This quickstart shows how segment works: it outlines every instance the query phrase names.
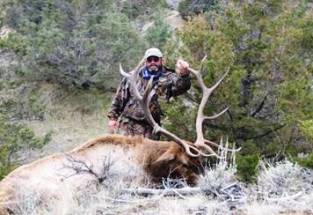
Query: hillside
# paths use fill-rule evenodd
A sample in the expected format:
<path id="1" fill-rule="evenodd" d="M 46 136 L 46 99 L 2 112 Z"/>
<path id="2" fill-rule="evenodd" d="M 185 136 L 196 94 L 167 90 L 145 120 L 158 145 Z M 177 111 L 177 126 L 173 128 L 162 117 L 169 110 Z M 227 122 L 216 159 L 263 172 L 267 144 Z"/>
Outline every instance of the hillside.
<path id="1" fill-rule="evenodd" d="M 0 179 L 18 166 L 57 152 L 66 152 L 97 136 L 108 133 L 106 113 L 121 78 L 117 67 L 120 62 L 127 71 L 133 68 L 148 47 L 159 47 L 164 53 L 167 67 L 174 68 L 176 59 L 184 58 L 192 68 L 201 70 L 205 83 L 209 86 L 221 77 L 228 70 L 228 75 L 211 97 L 205 110 L 206 115 L 212 115 L 229 106 L 228 110 L 222 117 L 204 122 L 204 135 L 215 141 L 227 140 L 241 150 L 234 157 L 221 161 L 208 159 L 206 173 L 202 178 L 195 194 L 180 194 L 175 189 L 181 182 L 163 181 L 164 193 L 150 194 L 140 193 L 141 188 L 151 191 L 149 187 L 129 187 L 117 180 L 95 185 L 96 192 L 82 193 L 81 199 L 71 199 L 63 214 L 127 214 L 168 214 L 169 209 L 175 214 L 231 214 L 233 210 L 239 214 L 313 214 L 312 198 L 313 138 L 313 45 L 313 4 L 309 1 L 240 1 L 184 0 L 148 1 L 144 0 L 124 1 L 99 1 L 95 0 L 59 1 L 38 0 L 34 1 L 5 0 L 0 3 Z M 201 100 L 201 90 L 194 80 L 191 89 L 184 95 L 169 100 L 160 98 L 165 115 L 163 122 L 164 127 L 186 140 L 195 141 L 195 119 L 198 105 Z M 27 209 L 25 214 L 29 214 L 33 206 L 31 203 Z M 203 188 L 210 189 L 207 193 Z"/>

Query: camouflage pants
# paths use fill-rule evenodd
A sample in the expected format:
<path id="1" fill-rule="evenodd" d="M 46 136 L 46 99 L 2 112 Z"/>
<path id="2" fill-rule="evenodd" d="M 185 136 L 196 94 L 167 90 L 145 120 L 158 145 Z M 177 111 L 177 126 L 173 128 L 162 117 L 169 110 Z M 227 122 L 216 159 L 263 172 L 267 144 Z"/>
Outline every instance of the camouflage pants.
<path id="1" fill-rule="evenodd" d="M 158 134 L 153 134 L 153 129 L 148 123 L 141 121 L 134 120 L 129 118 L 124 118 L 120 120 L 119 125 L 118 133 L 125 135 L 135 136 L 136 135 L 142 135 L 147 138 L 155 140 L 159 140 L 160 139 L 160 135 Z"/>

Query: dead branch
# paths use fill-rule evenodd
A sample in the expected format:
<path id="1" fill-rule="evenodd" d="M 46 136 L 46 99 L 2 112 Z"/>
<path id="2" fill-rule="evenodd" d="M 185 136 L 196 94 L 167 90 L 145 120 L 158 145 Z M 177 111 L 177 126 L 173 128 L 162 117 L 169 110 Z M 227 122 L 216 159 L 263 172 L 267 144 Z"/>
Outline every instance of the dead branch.
<path id="1" fill-rule="evenodd" d="M 185 187 L 183 188 L 178 188 L 162 189 L 142 188 L 134 188 L 124 189 L 123 188 L 122 193 L 129 194 L 133 194 L 141 196 L 148 196 L 155 195 L 170 196 L 193 195 L 206 193 L 210 194 L 214 194 L 215 193 L 210 190 L 203 189 L 199 187 Z"/>
<path id="2" fill-rule="evenodd" d="M 108 174 L 107 174 L 109 170 L 112 165 L 112 162 L 108 159 L 110 158 L 105 157 L 103 161 L 103 165 L 102 172 L 100 173 L 95 172 L 92 164 L 87 164 L 86 162 L 73 157 L 73 156 L 66 154 L 66 158 L 69 163 L 64 165 L 65 168 L 69 168 L 73 170 L 75 172 L 74 173 L 66 177 L 66 179 L 78 174 L 89 174 L 95 177 L 99 183 L 101 183 L 106 179 L 107 179 Z"/>
<path id="3" fill-rule="evenodd" d="M 221 188 L 213 189 L 209 187 L 194 187 L 172 188 L 160 189 L 144 188 L 140 187 L 136 188 L 123 189 L 122 192 L 123 194 L 127 194 L 147 197 L 148 196 L 172 196 L 182 198 L 184 199 L 185 196 L 195 195 L 202 194 L 209 196 L 217 197 L 219 200 L 229 202 L 235 203 L 236 202 L 241 202 L 245 200 L 246 199 L 246 195 L 242 192 L 241 186 L 235 183 L 234 183 Z"/>

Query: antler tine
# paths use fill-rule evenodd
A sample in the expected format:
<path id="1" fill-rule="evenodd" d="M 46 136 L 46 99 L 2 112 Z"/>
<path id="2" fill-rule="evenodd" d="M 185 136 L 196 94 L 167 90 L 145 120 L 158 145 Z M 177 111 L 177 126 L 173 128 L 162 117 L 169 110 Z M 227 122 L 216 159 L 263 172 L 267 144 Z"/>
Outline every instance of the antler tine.
<path id="1" fill-rule="evenodd" d="M 185 150 L 188 155 L 193 157 L 197 157 L 204 154 L 200 151 L 200 150 L 181 139 L 174 134 L 161 127 L 154 119 L 150 111 L 149 105 L 152 98 L 155 93 L 155 89 L 153 89 L 153 77 L 151 77 L 148 83 L 143 95 L 142 96 L 137 88 L 136 83 L 139 71 L 139 66 L 138 66 L 133 70 L 132 70 L 131 74 L 125 72 L 120 63 L 119 68 L 120 66 L 120 73 L 129 80 L 131 86 L 135 95 L 135 96 L 139 101 L 144 111 L 146 117 L 148 121 L 153 128 L 153 133 L 158 133 L 158 132 L 163 134 L 174 141 L 182 146 Z"/>
<path id="2" fill-rule="evenodd" d="M 120 72 L 124 77 L 128 79 L 130 83 L 133 90 L 134 90 L 135 96 L 140 102 L 141 100 L 142 102 L 143 98 L 140 94 L 136 86 L 136 82 L 135 80 L 137 75 L 137 71 L 134 71 L 134 69 L 132 74 L 130 74 L 125 72 L 122 67 L 120 63 L 119 65 L 120 69 Z"/>
<path id="3" fill-rule="evenodd" d="M 220 116 L 226 112 L 229 108 L 228 106 L 227 108 L 226 108 L 219 113 L 217 114 L 212 115 L 214 116 L 206 116 L 205 115 L 204 120 L 210 120 L 218 118 Z"/>
<path id="4" fill-rule="evenodd" d="M 209 119 L 214 119 L 218 117 L 227 111 L 228 107 L 219 113 L 214 115 L 210 117 L 206 116 L 204 116 L 204 109 L 207 102 L 209 98 L 212 93 L 219 85 L 229 72 L 229 67 L 226 73 L 211 87 L 209 89 L 205 84 L 201 75 L 200 71 L 189 68 L 189 69 L 195 76 L 201 88 L 203 94 L 202 97 L 198 110 L 196 122 L 196 127 L 197 139 L 195 143 L 196 148 L 197 147 L 201 147 L 208 151 L 210 153 L 218 158 L 220 158 L 220 157 L 211 147 L 204 143 L 210 143 L 210 144 L 215 146 L 219 146 L 219 145 L 211 141 L 204 139 L 203 130 L 203 124 L 204 120 Z M 202 59 L 201 66 L 203 62 L 203 60 Z"/>

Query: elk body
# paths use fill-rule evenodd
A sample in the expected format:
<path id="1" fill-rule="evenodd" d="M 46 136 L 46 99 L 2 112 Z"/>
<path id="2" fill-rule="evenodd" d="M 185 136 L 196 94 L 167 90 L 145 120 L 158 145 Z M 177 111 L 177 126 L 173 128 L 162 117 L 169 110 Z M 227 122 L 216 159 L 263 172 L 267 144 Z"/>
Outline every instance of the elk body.
<path id="1" fill-rule="evenodd" d="M 0 182 L 0 214 L 22 214 L 21 207 L 33 195 L 38 195 L 38 207 L 42 206 L 43 202 L 48 205 L 56 205 L 64 201 L 64 193 L 74 193 L 79 190 L 88 189 L 89 183 L 97 183 L 101 180 L 105 180 L 112 175 L 117 175 L 119 179 L 127 183 L 158 183 L 164 178 L 184 178 L 188 184 L 193 185 L 196 183 L 198 176 L 203 170 L 200 159 L 188 156 L 181 147 L 174 142 L 166 141 L 155 141 L 136 136 L 137 137 L 129 137 L 118 135 L 106 135 L 92 140 L 77 148 L 65 154 L 56 154 L 39 160 L 24 166 L 19 167 Z"/>

